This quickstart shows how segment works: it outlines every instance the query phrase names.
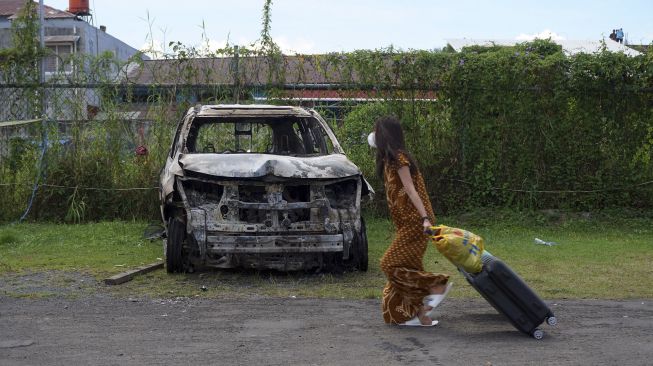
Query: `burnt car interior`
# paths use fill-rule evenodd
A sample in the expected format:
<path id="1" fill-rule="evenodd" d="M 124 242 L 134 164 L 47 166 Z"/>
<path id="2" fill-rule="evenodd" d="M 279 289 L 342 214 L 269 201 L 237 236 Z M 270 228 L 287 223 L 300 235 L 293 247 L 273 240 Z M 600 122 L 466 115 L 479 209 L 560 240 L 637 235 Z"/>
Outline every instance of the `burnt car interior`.
<path id="1" fill-rule="evenodd" d="M 317 121 L 311 118 L 282 117 L 264 119 L 258 118 L 254 120 L 243 118 L 197 118 L 188 134 L 185 146 L 185 153 L 264 153 L 280 155 L 301 156 L 313 156 L 326 155 L 330 153 L 330 148 L 326 142 L 325 133 Z"/>

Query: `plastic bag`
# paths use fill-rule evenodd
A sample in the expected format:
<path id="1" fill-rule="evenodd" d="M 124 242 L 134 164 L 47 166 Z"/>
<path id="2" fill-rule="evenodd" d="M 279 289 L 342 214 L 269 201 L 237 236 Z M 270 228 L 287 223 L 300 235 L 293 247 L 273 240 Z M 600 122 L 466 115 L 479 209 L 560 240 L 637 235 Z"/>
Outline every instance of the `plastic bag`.
<path id="1" fill-rule="evenodd" d="M 484 242 L 481 237 L 468 231 L 462 229 L 439 225 L 430 228 L 430 234 L 438 251 L 451 261 L 455 265 L 463 269 L 469 273 L 477 273 L 481 271 L 482 267 L 481 255 L 484 249 Z"/>

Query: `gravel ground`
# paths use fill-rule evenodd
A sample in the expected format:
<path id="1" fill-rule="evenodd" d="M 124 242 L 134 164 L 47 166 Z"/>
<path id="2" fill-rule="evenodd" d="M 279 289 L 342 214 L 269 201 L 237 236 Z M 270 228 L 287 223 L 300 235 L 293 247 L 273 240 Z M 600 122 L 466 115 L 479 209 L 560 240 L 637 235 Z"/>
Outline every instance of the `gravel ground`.
<path id="1" fill-rule="evenodd" d="M 650 365 L 653 358 L 653 300 L 612 301 L 602 300 L 562 300 L 550 302 L 560 324 L 554 327 L 543 326 L 546 333 L 543 340 L 537 341 L 517 331 L 481 299 L 466 300 L 449 299 L 441 305 L 436 327 L 400 327 L 382 324 L 377 300 L 284 299 L 272 298 L 241 300 L 191 299 L 187 298 L 159 299 L 118 298 L 97 293 L 72 299 L 60 297 L 29 299 L 0 296 L 0 365 L 163 365 L 180 364 L 251 365 Z"/>

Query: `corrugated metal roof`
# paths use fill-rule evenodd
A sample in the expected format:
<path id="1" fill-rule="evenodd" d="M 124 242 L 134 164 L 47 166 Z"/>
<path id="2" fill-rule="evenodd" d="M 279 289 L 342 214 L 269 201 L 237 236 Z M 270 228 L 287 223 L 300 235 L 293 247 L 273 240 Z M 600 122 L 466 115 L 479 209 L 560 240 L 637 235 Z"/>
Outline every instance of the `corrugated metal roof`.
<path id="1" fill-rule="evenodd" d="M 7 17 L 10 19 L 15 19 L 20 11 L 25 5 L 25 0 L 2 0 L 0 3 L 0 17 Z M 73 18 L 77 17 L 73 14 L 44 5 L 44 17 L 48 19 L 59 18 Z"/>
<path id="2" fill-rule="evenodd" d="M 553 40 L 551 41 L 561 46 L 564 52 L 569 55 L 581 53 L 593 53 L 600 52 L 603 45 L 603 41 L 582 40 Z M 474 46 L 513 46 L 524 41 L 500 39 L 464 39 L 447 39 L 446 42 L 456 51 L 461 51 L 463 47 Z M 641 53 L 622 44 L 608 39 L 605 42 L 606 50 L 613 52 L 622 52 L 627 55 L 632 56 L 637 56 Z"/>
<path id="3" fill-rule="evenodd" d="M 386 80 L 371 80 L 363 78 L 355 68 L 349 67 L 345 62 L 334 62 L 338 55 L 329 54 L 325 55 L 284 55 L 280 60 L 280 74 L 284 77 L 280 78 L 275 75 L 269 75 L 270 66 L 270 59 L 266 57 L 240 57 L 238 64 L 239 78 L 240 85 L 266 85 L 281 81 L 288 84 L 322 85 L 344 83 L 361 83 L 374 84 L 379 83 L 400 85 L 402 81 L 396 70 L 396 60 L 388 56 L 383 59 L 380 66 L 385 69 Z M 181 83 L 180 75 L 184 75 L 183 83 L 190 84 L 234 84 L 233 78 L 235 65 L 233 57 L 221 57 L 217 58 L 197 58 L 183 61 L 171 59 L 165 59 L 147 60 L 137 65 L 130 65 L 124 69 L 125 77 L 136 84 L 172 85 Z"/>
<path id="4" fill-rule="evenodd" d="M 220 58 L 197 58 L 182 62 L 175 60 L 147 60 L 137 67 L 131 67 L 127 69 L 127 78 L 138 84 L 148 84 L 167 85 L 179 83 L 178 76 L 184 74 L 185 70 L 194 71 L 201 70 L 201 72 L 188 73 L 194 75 L 183 81 L 193 84 L 233 84 L 234 58 L 230 57 L 222 57 Z M 324 56 L 316 55 L 308 56 L 285 56 L 280 60 L 285 82 L 299 84 L 304 83 L 321 84 L 350 79 L 343 74 L 350 72 L 353 80 L 358 80 L 356 72 L 332 65 Z M 265 57 L 244 57 L 239 60 L 238 68 L 241 79 L 238 81 L 242 84 L 267 85 L 269 81 L 276 82 L 274 75 L 272 80 L 268 80 L 269 59 Z"/>

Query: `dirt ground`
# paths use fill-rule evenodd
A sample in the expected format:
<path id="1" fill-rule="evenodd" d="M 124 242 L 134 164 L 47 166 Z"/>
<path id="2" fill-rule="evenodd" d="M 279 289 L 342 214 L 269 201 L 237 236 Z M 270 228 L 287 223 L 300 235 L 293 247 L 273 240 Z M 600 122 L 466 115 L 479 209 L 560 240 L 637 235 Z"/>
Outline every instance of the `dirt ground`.
<path id="1" fill-rule="evenodd" d="M 544 325 L 545 337 L 539 341 L 518 332 L 483 299 L 447 299 L 439 308 L 440 325 L 430 328 L 387 326 L 381 321 L 379 300 L 350 300 L 287 298 L 256 298 L 241 300 L 182 298 L 166 299 L 118 298 L 101 290 L 87 293 L 82 286 L 76 295 L 32 299 L 9 297 L 20 281 L 7 282 L 0 276 L 0 365 L 171 365 L 175 364 L 226 365 L 651 365 L 653 361 L 653 300 L 610 301 L 606 300 L 548 300 L 560 324 L 554 327 Z"/>

